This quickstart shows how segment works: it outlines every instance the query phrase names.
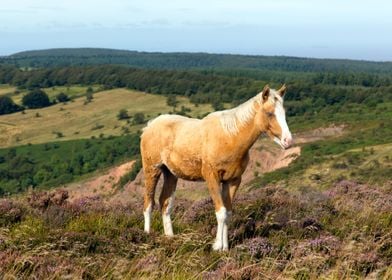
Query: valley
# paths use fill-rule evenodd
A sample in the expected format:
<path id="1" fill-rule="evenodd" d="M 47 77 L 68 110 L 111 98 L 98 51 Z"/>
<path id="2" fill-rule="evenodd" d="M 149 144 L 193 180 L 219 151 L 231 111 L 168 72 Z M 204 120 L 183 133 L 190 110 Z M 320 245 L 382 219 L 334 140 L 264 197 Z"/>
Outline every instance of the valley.
<path id="1" fill-rule="evenodd" d="M 221 55 L 210 54 L 144 53 L 99 49 L 57 49 L 21 53 L 0 59 L 0 133 L 0 278 L 9 279 L 136 279 L 392 279 L 392 96 L 391 63 L 278 57 Z M 285 151 L 265 136 L 260 137 L 250 151 L 250 159 L 234 204 L 234 211 L 229 228 L 230 250 L 226 252 L 212 252 L 213 237 L 217 229 L 213 205 L 204 182 L 190 182 L 179 180 L 173 214 L 174 238 L 164 237 L 161 213 L 154 208 L 151 235 L 143 233 L 143 174 L 141 170 L 139 143 L 141 130 L 149 120 L 161 114 L 174 113 L 201 118 L 210 112 L 234 107 L 258 93 L 268 82 L 274 89 L 286 82 L 288 89 L 284 103 L 288 125 L 294 137 L 294 146 Z M 40 108 L 31 108 L 23 103 L 23 97 L 39 89 L 50 101 Z M 58 99 L 60 92 L 69 98 L 62 103 Z M 157 192 L 163 187 L 160 181 Z"/>

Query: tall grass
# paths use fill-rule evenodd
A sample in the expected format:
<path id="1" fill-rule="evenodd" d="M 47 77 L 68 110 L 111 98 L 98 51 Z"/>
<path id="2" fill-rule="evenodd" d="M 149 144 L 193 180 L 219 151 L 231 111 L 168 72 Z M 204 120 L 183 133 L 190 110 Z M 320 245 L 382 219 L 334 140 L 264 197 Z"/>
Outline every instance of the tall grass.
<path id="1" fill-rule="evenodd" d="M 162 224 L 159 213 L 154 212 L 152 232 L 149 236 L 142 231 L 143 225 L 141 205 L 107 204 L 101 197 L 85 197 L 69 203 L 66 195 L 42 193 L 22 201 L 0 200 L 0 216 L 4 217 L 0 226 L 0 278 L 55 278 L 164 279 L 267 279 L 283 278 L 306 279 L 342 279 L 372 277 L 387 279 L 391 274 L 389 267 L 392 263 L 392 183 L 376 186 L 364 185 L 349 181 L 343 181 L 324 191 L 307 188 L 291 192 L 280 187 L 267 187 L 237 196 L 234 214 L 230 224 L 230 251 L 225 253 L 214 252 L 211 247 L 216 226 L 211 200 L 193 202 L 179 198 L 174 211 L 175 237 L 169 238 L 162 236 Z M 3 214 L 13 212 L 15 216 Z"/>

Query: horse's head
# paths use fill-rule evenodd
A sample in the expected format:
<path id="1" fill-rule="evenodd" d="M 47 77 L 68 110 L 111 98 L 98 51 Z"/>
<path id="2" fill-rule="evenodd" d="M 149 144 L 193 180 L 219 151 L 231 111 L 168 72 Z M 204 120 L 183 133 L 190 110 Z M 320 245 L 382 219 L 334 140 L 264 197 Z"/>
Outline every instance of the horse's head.
<path id="1" fill-rule="evenodd" d="M 266 133 L 277 143 L 283 148 L 286 149 L 291 146 L 293 141 L 291 133 L 286 122 L 285 111 L 283 105 L 283 98 L 286 92 L 286 86 L 284 85 L 278 90 L 270 89 L 268 85 L 266 85 L 261 93 L 259 102 L 261 108 L 258 111 L 259 119 L 259 123 L 261 127 L 261 131 Z"/>

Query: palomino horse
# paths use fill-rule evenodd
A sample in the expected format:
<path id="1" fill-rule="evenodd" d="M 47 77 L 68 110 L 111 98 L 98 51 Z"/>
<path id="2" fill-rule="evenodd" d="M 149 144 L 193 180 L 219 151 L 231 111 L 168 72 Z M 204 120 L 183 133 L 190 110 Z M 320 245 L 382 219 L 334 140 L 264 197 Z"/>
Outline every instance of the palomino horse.
<path id="1" fill-rule="evenodd" d="M 176 115 L 162 115 L 149 122 L 141 137 L 141 152 L 145 183 L 144 207 L 145 231 L 150 233 L 151 214 L 154 204 L 155 189 L 160 176 L 163 172 L 164 180 L 163 188 L 159 199 L 165 235 L 172 236 L 173 232 L 170 215 L 173 204 L 174 194 L 178 177 L 187 180 L 205 180 L 215 207 L 218 226 L 213 250 L 228 250 L 228 223 L 232 210 L 232 203 L 236 192 L 240 184 L 242 175 L 248 163 L 249 157 L 248 152 L 261 133 L 266 133 L 284 149 L 289 147 L 292 142 L 292 137 L 286 122 L 283 104 L 283 97 L 286 92 L 285 84 L 280 90 L 272 90 L 267 86 L 257 95 L 246 102 L 232 109 L 214 112 L 200 120 Z"/>

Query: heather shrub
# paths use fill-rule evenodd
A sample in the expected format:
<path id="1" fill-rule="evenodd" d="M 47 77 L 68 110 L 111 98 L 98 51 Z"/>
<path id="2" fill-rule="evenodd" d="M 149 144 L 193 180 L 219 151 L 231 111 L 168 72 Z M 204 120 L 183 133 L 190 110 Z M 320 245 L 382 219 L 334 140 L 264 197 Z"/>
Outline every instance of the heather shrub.
<path id="1" fill-rule="evenodd" d="M 213 206 L 212 199 L 211 198 L 207 198 L 194 202 L 191 206 L 184 214 L 182 218 L 183 222 L 190 223 L 198 222 L 203 221 L 203 223 L 205 219 L 210 219 L 211 213 L 215 211 Z"/>
<path id="2" fill-rule="evenodd" d="M 50 205 L 42 214 L 42 218 L 46 225 L 53 228 L 62 227 L 64 227 L 75 215 L 75 214 L 70 207 L 64 207 L 56 205 Z"/>
<path id="3" fill-rule="evenodd" d="M 27 201 L 32 208 L 37 209 L 42 211 L 47 209 L 49 206 L 54 205 L 61 206 L 67 203 L 67 200 L 69 196 L 67 191 L 66 190 L 58 189 L 58 190 L 48 193 L 50 192 L 37 192 L 33 191 L 27 198 Z"/>
<path id="4" fill-rule="evenodd" d="M 0 226 L 7 226 L 16 223 L 20 222 L 25 214 L 26 210 L 25 209 L 21 204 L 16 202 L 9 199 L 1 199 L 0 202 Z"/>
<path id="5" fill-rule="evenodd" d="M 243 244 L 237 246 L 236 248 L 241 250 L 246 250 L 252 258 L 261 258 L 268 255 L 272 252 L 273 249 L 267 238 L 259 237 L 249 239 L 245 240 Z"/>
<path id="6" fill-rule="evenodd" d="M 0 226 L 0 278 L 9 275 L 15 278 L 32 278 L 39 279 L 68 277 L 74 279 L 93 278 L 126 279 L 165 279 L 169 278 L 190 279 L 358 279 L 366 278 L 388 279 L 392 272 L 387 269 L 392 264 L 391 205 L 390 198 L 392 187 L 387 184 L 380 187 L 342 180 L 324 192 L 304 186 L 294 190 L 288 190 L 278 186 L 268 186 L 238 195 L 235 201 L 234 210 L 229 227 L 230 251 L 221 253 L 211 251 L 216 229 L 216 219 L 211 198 L 193 202 L 183 198 L 176 200 L 173 218 L 175 236 L 169 239 L 163 235 L 162 222 L 159 211 L 153 211 L 152 233 L 144 234 L 143 226 L 142 201 L 132 204 L 111 203 L 100 196 L 82 197 L 69 202 L 65 192 L 29 194 L 28 206 L 10 199 L 0 201 L 1 219 L 8 218 Z"/>

